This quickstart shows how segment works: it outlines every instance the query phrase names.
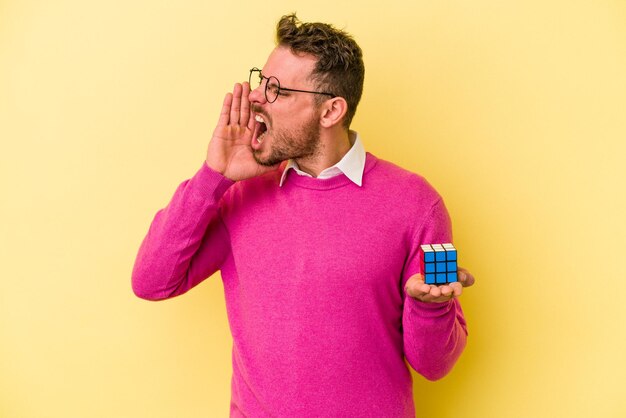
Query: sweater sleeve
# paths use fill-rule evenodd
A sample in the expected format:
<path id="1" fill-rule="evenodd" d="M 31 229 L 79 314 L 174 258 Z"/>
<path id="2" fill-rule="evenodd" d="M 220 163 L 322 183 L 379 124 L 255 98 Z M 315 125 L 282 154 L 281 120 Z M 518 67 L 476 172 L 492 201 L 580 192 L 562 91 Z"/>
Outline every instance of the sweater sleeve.
<path id="1" fill-rule="evenodd" d="M 162 300 L 183 294 L 220 269 L 224 261 L 230 253 L 230 243 L 227 230 L 220 217 L 219 202 L 221 197 L 234 182 L 210 168 L 203 162 L 202 166 L 191 179 L 186 180 L 179 185 L 168 205 L 157 212 L 139 249 L 132 273 L 132 289 L 138 297 L 149 300 Z"/>
<path id="2" fill-rule="evenodd" d="M 467 330 L 466 324 L 459 300 L 455 298 L 451 301 L 440 303 L 425 303 L 404 294 L 404 287 L 408 279 L 416 273 L 422 273 L 420 262 L 421 253 L 420 244 L 452 242 L 451 221 L 443 202 L 440 198 L 433 206 L 424 223 L 417 232 L 412 242 L 408 261 L 403 274 L 402 287 L 404 302 L 402 322 L 403 330 L 403 342 L 406 359 L 413 369 L 429 380 L 436 380 L 442 378 L 451 370 L 461 354 L 466 344 Z"/>

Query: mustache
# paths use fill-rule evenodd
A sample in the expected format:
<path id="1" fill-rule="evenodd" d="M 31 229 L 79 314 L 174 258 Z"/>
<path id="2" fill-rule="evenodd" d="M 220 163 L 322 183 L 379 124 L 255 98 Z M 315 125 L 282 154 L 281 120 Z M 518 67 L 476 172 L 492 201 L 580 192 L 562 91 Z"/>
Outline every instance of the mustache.
<path id="1" fill-rule="evenodd" d="M 271 121 L 271 119 L 269 115 L 268 115 L 264 112 L 262 110 L 258 105 L 252 104 L 250 108 L 253 113 L 258 114 L 264 116 L 266 121 Z"/>

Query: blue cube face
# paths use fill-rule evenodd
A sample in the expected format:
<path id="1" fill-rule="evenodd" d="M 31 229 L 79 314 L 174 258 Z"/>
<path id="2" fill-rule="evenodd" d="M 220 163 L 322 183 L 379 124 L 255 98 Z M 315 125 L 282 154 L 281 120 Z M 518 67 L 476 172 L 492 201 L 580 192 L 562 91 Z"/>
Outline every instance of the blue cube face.
<path id="1" fill-rule="evenodd" d="M 425 283 L 437 285 L 456 282 L 458 281 L 458 276 L 457 251 L 451 243 L 445 243 L 443 244 L 425 244 L 421 246 L 423 254 L 423 262 L 422 264 Z"/>
<path id="2" fill-rule="evenodd" d="M 428 284 L 435 284 L 436 280 L 435 279 L 435 275 L 434 273 L 430 273 L 425 275 L 425 283 Z"/>

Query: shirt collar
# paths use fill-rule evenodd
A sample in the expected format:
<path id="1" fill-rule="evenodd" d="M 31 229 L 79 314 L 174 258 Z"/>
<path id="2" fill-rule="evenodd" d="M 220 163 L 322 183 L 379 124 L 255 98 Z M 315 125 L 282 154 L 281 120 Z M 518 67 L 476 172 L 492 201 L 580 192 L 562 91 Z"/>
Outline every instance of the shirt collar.
<path id="1" fill-rule="evenodd" d="M 325 169 L 321 172 L 318 178 L 329 178 L 341 172 L 353 182 L 359 186 L 362 186 L 362 179 L 365 166 L 366 154 L 364 147 L 357 132 L 350 130 L 349 137 L 353 144 L 349 151 L 345 154 L 339 162 L 333 166 Z M 288 171 L 292 168 L 300 174 L 305 175 L 309 175 L 300 170 L 295 160 L 289 159 L 284 169 L 280 181 L 279 185 L 282 186 L 286 177 Z"/>

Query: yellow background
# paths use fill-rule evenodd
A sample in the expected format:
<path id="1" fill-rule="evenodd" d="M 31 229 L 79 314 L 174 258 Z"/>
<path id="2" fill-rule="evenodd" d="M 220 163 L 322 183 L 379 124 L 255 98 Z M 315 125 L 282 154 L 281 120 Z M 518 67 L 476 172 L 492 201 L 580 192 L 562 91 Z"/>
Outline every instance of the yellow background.
<path id="1" fill-rule="evenodd" d="M 626 108 L 626 2 L 617 0 L 443 1 L 265 1 L 261 2 L 157 1 L 0 0 L 0 418 L 159 417 L 227 417 L 230 394 L 230 336 L 218 274 L 184 296 L 160 303 L 141 301 L 131 292 L 130 275 L 137 249 L 156 211 L 166 205 L 177 185 L 201 167 L 224 93 L 246 78 L 249 67 L 262 65 L 273 46 L 274 26 L 279 16 L 296 10 L 302 20 L 330 22 L 351 32 L 363 48 L 367 70 L 364 95 L 354 125 L 370 152 L 426 176 L 443 196 L 451 214 L 462 263 L 479 281 L 461 297 L 471 332 L 467 349 L 451 374 L 435 384 L 415 375 L 414 392 L 419 417 L 626 417 L 626 333 L 624 299 Z"/>

